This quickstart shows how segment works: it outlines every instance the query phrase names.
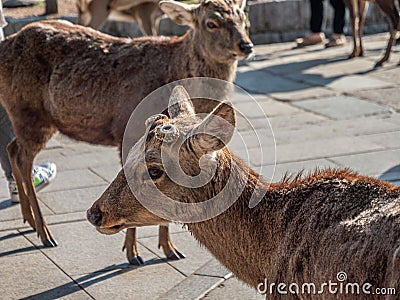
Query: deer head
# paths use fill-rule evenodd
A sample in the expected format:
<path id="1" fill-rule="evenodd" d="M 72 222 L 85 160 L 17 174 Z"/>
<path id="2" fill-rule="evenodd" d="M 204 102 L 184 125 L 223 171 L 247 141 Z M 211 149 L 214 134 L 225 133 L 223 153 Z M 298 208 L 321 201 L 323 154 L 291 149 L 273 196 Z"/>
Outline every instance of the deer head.
<path id="1" fill-rule="evenodd" d="M 177 24 L 190 26 L 194 32 L 195 45 L 202 55 L 214 61 L 222 63 L 235 60 L 248 58 L 253 52 L 253 45 L 245 29 L 246 17 L 243 11 L 245 3 L 239 3 L 232 0 L 203 0 L 198 4 L 186 4 L 174 1 L 160 1 L 160 8 Z"/>
<path id="2" fill-rule="evenodd" d="M 177 86 L 173 89 L 169 102 L 169 110 L 170 118 L 165 115 L 160 114 L 150 117 L 146 122 L 146 134 L 133 146 L 128 155 L 124 168 L 104 193 L 92 206 L 87 212 L 87 218 L 101 233 L 110 234 L 115 233 L 125 228 L 153 225 L 164 225 L 170 221 L 171 212 L 176 214 L 181 221 L 179 214 L 185 214 L 185 209 L 178 204 L 189 204 L 212 198 L 216 188 L 216 183 L 211 184 L 210 180 L 215 174 L 217 163 L 230 164 L 225 160 L 221 161 L 223 149 L 233 135 L 235 128 L 235 112 L 229 102 L 222 102 L 210 113 L 204 118 L 199 118 L 195 113 L 189 96 L 183 86 Z M 152 207 L 150 212 L 143 203 L 150 203 Z M 220 182 L 223 187 L 225 182 Z"/>

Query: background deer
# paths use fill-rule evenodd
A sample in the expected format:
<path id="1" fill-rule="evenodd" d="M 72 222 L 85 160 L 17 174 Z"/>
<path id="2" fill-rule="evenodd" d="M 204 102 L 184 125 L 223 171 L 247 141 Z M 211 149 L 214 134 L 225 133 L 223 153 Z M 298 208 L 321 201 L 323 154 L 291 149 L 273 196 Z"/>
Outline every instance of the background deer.
<path id="1" fill-rule="evenodd" d="M 366 0 L 345 0 L 346 5 L 349 6 L 351 23 L 353 35 L 354 48 L 350 58 L 361 56 L 363 56 L 363 51 L 362 38 L 365 19 L 366 11 L 367 13 L 368 1 Z M 389 31 L 390 35 L 389 39 L 384 56 L 376 63 L 376 67 L 382 66 L 389 58 L 392 46 L 396 41 L 396 37 L 397 29 L 399 25 L 399 13 L 397 9 L 395 4 L 395 0 L 373 0 L 379 6 L 389 19 L 390 30 Z M 399 4 L 400 6 L 400 0 L 398 0 Z"/>
<path id="2" fill-rule="evenodd" d="M 77 0 L 78 14 L 78 24 L 91 27 L 99 30 L 104 24 L 108 17 L 119 20 L 132 22 L 133 21 L 138 22 L 139 27 L 143 34 L 157 36 L 159 24 L 163 12 L 159 6 L 159 0 Z"/>
<path id="3" fill-rule="evenodd" d="M 136 183 L 135 195 L 145 196 L 150 186 L 154 185 L 159 192 L 151 194 L 152 200 L 164 209 L 162 195 L 185 204 L 198 204 L 222 193 L 221 199 L 228 201 L 238 193 L 237 199 L 226 211 L 215 217 L 199 222 L 186 224 L 195 238 L 240 279 L 255 288 L 266 279 L 271 283 L 322 283 L 336 280 L 337 272 L 344 271 L 348 274 L 348 282 L 369 283 L 376 287 L 393 287 L 400 291 L 400 188 L 376 179 L 360 176 L 347 170 L 331 170 L 319 171 L 304 178 L 297 177 L 270 185 L 224 146 L 232 136 L 235 126 L 235 111 L 228 103 L 221 103 L 205 119 L 196 116 L 188 94 L 180 85 L 172 92 L 170 103 L 170 118 L 164 115 L 155 116 L 146 122 L 147 127 L 146 134 L 132 148 L 124 168 L 104 193 L 87 212 L 88 220 L 102 233 L 112 234 L 131 226 L 166 224 L 168 220 L 149 211 L 133 195 L 127 180 Z M 194 176 L 208 169 L 208 163 L 216 165 L 215 172 L 204 186 L 194 188 L 186 187 L 171 180 L 167 172 L 180 167 L 185 174 Z M 272 299 L 318 299 L 314 294 L 285 295 L 274 293 Z M 347 294 L 330 294 L 326 289 L 322 299 L 349 299 Z M 263 199 L 256 207 L 250 208 L 248 203 L 254 192 Z M 225 189 L 230 176 L 234 179 L 235 184 Z M 179 161 L 180 165 L 167 166 L 166 162 Z M 368 295 L 368 299 L 382 299 L 380 295 Z M 182 220 L 187 213 L 183 213 L 174 220 Z M 385 299 L 397 299 L 395 294 Z M 237 187 L 242 185 L 243 189 L 238 192 Z M 201 171 L 199 165 L 205 167 Z"/>
<path id="4" fill-rule="evenodd" d="M 16 138 L 8 147 L 10 159 L 18 186 L 23 217 L 37 232 L 45 246 L 57 246 L 56 242 L 43 218 L 31 180 L 31 171 L 34 158 L 57 130 L 74 139 L 94 144 L 118 146 L 120 150 L 126 124 L 133 110 L 144 97 L 162 85 L 179 79 L 198 76 L 219 78 L 230 82 L 234 80 L 238 59 L 245 59 L 251 54 L 253 46 L 244 29 L 244 14 L 235 3 L 228 0 L 206 0 L 198 4 L 188 5 L 177 2 L 161 2 L 161 7 L 174 22 L 192 27 L 183 37 L 146 37 L 132 40 L 112 37 L 88 28 L 61 21 L 48 21 L 30 24 L 18 33 L 0 43 L 0 101 L 7 111 L 12 122 Z M 129 262 L 136 264 L 142 263 L 136 248 L 135 228 L 129 228 L 125 242 Z M 167 227 L 160 227 L 160 245 L 168 258 L 178 258 L 182 256 L 176 249 L 170 240 Z M 202 102 L 197 108 L 210 111 L 215 104 Z"/>

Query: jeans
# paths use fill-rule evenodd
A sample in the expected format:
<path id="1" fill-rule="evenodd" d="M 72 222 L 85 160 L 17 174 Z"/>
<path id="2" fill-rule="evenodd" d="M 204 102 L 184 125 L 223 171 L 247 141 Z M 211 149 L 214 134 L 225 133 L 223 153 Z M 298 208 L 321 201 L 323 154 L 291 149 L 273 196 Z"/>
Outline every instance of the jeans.
<path id="1" fill-rule="evenodd" d="M 13 180 L 12 172 L 12 168 L 9 159 L 7 149 L 7 145 L 14 139 L 14 135 L 11 123 L 7 114 L 6 110 L 0 104 L 0 160 L 1 166 L 5 173 L 5 175 L 8 181 Z"/>
<path id="2" fill-rule="evenodd" d="M 310 28 L 313 33 L 317 33 L 321 32 L 323 16 L 323 0 L 310 0 L 311 10 Z M 343 0 L 330 0 L 330 3 L 334 9 L 333 32 L 336 34 L 343 34 L 343 30 L 345 22 L 345 5 Z"/>

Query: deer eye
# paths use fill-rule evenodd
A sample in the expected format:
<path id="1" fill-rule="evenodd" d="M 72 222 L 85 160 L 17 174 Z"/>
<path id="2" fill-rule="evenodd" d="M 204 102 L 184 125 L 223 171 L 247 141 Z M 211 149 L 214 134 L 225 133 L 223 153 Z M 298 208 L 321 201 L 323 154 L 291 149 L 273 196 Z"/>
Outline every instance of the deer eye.
<path id="1" fill-rule="evenodd" d="M 213 29 L 217 28 L 217 24 L 216 23 L 212 21 L 208 21 L 206 24 L 209 29 Z"/>
<path id="2" fill-rule="evenodd" d="M 148 169 L 148 171 L 149 175 L 152 180 L 155 180 L 159 178 L 163 175 L 164 172 L 160 169 L 155 167 L 152 167 Z"/>

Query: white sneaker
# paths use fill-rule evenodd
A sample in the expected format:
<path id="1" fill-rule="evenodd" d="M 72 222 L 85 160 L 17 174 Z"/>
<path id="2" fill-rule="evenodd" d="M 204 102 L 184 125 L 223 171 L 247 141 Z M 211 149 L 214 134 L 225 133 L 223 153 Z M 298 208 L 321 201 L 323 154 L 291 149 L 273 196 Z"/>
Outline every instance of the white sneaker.
<path id="1" fill-rule="evenodd" d="M 47 162 L 38 166 L 34 166 L 32 172 L 33 181 L 36 191 L 39 191 L 45 187 L 56 177 L 57 170 L 55 164 L 51 162 Z M 9 182 L 9 189 L 11 201 L 14 203 L 20 202 L 17 186 L 16 182 L 14 180 Z"/>

